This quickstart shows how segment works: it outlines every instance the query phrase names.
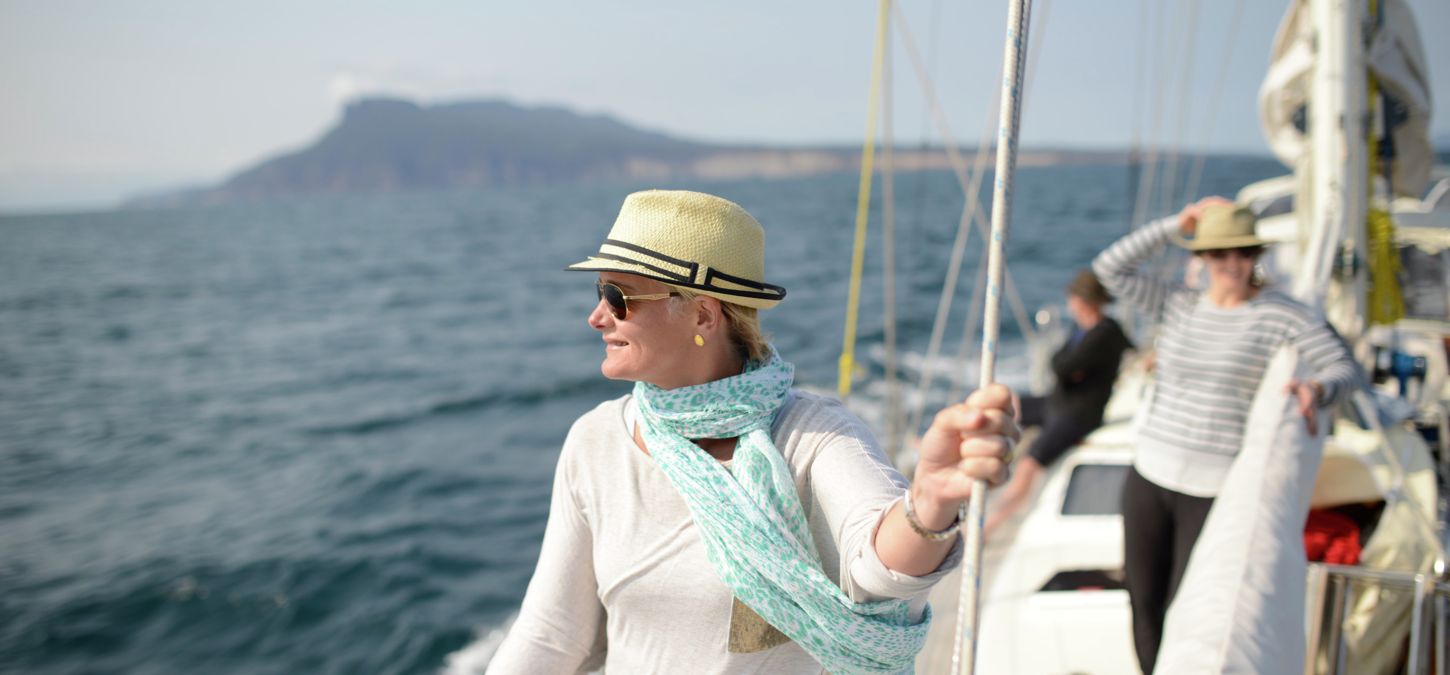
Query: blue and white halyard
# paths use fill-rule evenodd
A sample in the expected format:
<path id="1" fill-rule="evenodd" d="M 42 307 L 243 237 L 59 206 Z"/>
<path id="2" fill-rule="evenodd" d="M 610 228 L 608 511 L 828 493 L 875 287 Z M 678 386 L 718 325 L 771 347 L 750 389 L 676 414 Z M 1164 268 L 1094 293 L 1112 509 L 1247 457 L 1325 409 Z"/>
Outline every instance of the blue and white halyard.
<path id="1" fill-rule="evenodd" d="M 702 384 L 668 390 L 638 381 L 633 391 L 639 410 L 643 437 L 657 465 L 686 501 L 715 570 L 738 599 L 816 658 L 831 673 L 899 673 L 910 669 L 926 638 L 930 611 L 913 623 L 906 600 L 865 603 L 852 601 L 825 575 L 786 461 L 771 440 L 770 428 L 776 413 L 785 402 L 793 382 L 794 367 L 774 353 L 766 363 L 750 363 L 743 374 Z M 691 439 L 739 437 L 729 468 L 698 447 Z"/>
<path id="2" fill-rule="evenodd" d="M 1004 53 L 990 238 L 989 242 L 987 291 L 984 310 L 983 339 L 979 387 L 985 388 L 994 382 L 999 333 L 999 309 L 1012 191 L 1012 182 L 1017 156 L 1017 147 L 1031 5 L 1030 0 L 1012 0 L 1009 6 Z M 987 483 L 978 479 L 974 483 L 969 505 L 962 507 L 961 519 L 966 539 L 963 573 L 958 605 L 958 630 L 953 652 L 953 671 L 969 675 L 975 671 L 975 664 L 983 541 L 982 535 Z"/>

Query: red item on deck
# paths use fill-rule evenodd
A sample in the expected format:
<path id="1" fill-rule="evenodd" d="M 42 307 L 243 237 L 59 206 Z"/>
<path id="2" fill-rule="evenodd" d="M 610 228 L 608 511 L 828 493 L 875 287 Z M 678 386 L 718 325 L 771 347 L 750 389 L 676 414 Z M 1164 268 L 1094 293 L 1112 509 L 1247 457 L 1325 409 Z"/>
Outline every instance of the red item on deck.
<path id="1" fill-rule="evenodd" d="M 1305 526 L 1304 540 L 1307 559 L 1312 562 L 1324 562 L 1333 564 L 1352 565 L 1358 564 L 1361 552 L 1360 529 L 1356 522 L 1347 516 L 1333 511 L 1319 510 L 1310 510 Z"/>

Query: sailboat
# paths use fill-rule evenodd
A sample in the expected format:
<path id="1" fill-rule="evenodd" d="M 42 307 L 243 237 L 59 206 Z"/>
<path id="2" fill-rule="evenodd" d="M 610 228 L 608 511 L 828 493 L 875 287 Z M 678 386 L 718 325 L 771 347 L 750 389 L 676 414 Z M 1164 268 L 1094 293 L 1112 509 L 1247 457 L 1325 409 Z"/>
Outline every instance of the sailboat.
<path id="1" fill-rule="evenodd" d="M 1166 629 L 1162 672 L 1422 673 L 1433 663 L 1445 672 L 1450 603 L 1444 490 L 1450 471 L 1450 248 L 1450 172 L 1434 168 L 1427 132 L 1430 104 L 1428 69 L 1414 20 L 1404 0 L 1293 0 L 1279 28 L 1259 104 L 1270 148 L 1293 174 L 1248 185 L 1234 197 L 1259 215 L 1261 235 L 1273 241 L 1269 261 L 1273 277 L 1303 302 L 1322 311 L 1378 383 L 1337 411 L 1322 449 L 1290 466 L 1266 450 L 1238 461 L 1278 462 L 1287 474 L 1274 484 L 1245 467 L 1237 497 L 1222 496 L 1204 533 L 1216 546 L 1198 546 Z M 1124 368 L 1102 426 L 1049 471 L 1032 508 L 991 543 L 983 588 L 977 668 L 986 673 L 1137 673 L 1127 595 L 1123 589 L 1120 487 L 1133 460 L 1134 420 L 1144 406 L 1151 377 L 1142 361 Z M 1359 565 L 1305 563 L 1301 534 L 1302 508 L 1353 511 L 1364 531 Z M 939 620 L 918 663 L 919 672 L 942 672 L 948 662 L 954 625 Z M 1255 543 L 1241 514 L 1275 509 L 1260 501 L 1270 491 L 1297 491 L 1280 501 L 1277 524 Z M 1292 575 L 1224 585 L 1224 567 L 1241 568 L 1262 558 Z M 937 616 L 950 618 L 958 581 L 942 583 L 932 597 Z M 1033 340 L 1038 359 L 1047 361 L 1051 343 Z"/>

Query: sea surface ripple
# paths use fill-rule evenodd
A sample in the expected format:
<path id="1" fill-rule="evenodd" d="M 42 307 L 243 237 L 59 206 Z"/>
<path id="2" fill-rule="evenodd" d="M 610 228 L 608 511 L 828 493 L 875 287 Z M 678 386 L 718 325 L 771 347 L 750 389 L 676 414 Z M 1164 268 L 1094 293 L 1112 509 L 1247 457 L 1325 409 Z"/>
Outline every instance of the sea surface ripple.
<path id="1" fill-rule="evenodd" d="M 630 185 L 320 197 L 193 209 L 0 217 L 0 673 L 467 673 L 481 664 L 522 597 L 537 556 L 559 444 L 575 416 L 628 388 L 599 376 L 600 342 L 584 319 L 596 300 L 588 276 L 560 271 L 598 246 Z M 843 175 L 792 180 L 671 184 L 719 193 L 749 208 L 767 228 L 769 280 L 789 288 L 788 300 L 764 319 L 803 385 L 832 388 L 842 332 L 857 178 Z M 1029 308 L 1057 301 L 1073 273 L 1129 226 L 1126 168 L 1024 168 L 1018 176 L 1009 249 L 1011 272 Z M 949 173 L 899 175 L 896 186 L 899 319 L 905 349 L 924 352 L 963 200 Z M 882 342 L 879 212 L 870 235 L 858 355 Z M 1205 191 L 1226 191 L 1281 171 L 1266 159 L 1214 159 L 1205 171 Z M 947 344 L 955 344 L 969 301 L 981 240 L 973 234 Z M 1009 321 L 1003 339 L 1021 340 Z"/>

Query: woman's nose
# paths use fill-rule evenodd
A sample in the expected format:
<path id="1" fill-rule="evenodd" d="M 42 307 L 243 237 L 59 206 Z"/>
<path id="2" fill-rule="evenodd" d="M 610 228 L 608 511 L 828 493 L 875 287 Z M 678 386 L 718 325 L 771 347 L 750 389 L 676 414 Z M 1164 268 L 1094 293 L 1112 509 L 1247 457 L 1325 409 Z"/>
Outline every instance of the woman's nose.
<path id="1" fill-rule="evenodd" d="M 608 319 L 612 317 L 606 302 L 603 298 L 600 298 L 591 312 L 588 317 L 588 322 L 591 327 L 597 330 L 603 331 L 607 326 Z"/>

